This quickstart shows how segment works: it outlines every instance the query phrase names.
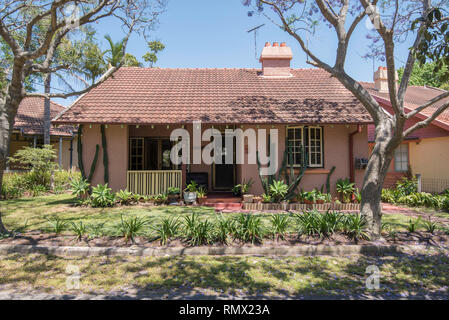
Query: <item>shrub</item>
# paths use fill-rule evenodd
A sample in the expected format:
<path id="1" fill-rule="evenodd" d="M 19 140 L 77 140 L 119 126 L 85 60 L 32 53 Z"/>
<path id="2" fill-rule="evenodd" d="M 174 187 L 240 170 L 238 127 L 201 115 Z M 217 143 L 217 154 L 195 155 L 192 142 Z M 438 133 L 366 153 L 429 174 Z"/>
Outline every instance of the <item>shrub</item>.
<path id="1" fill-rule="evenodd" d="M 168 200 L 168 196 L 165 194 L 159 194 L 155 196 L 154 196 L 153 200 L 155 204 L 160 204 L 158 205 L 165 204 Z"/>
<path id="2" fill-rule="evenodd" d="M 194 213 L 190 216 L 186 216 L 183 226 L 185 236 L 184 234 L 184 238 L 191 246 L 206 244 L 213 242 L 213 225 L 208 221 L 199 221 L 197 214 Z"/>
<path id="3" fill-rule="evenodd" d="M 348 237 L 356 242 L 361 239 L 370 240 L 369 234 L 367 230 L 367 221 L 365 217 L 359 214 L 349 214 L 344 218 L 343 226 L 344 230 Z"/>
<path id="4" fill-rule="evenodd" d="M 133 244 L 136 236 L 140 234 L 147 223 L 144 219 L 137 217 L 130 218 L 126 220 L 123 219 L 123 216 L 121 216 L 121 221 L 118 227 L 119 230 L 124 238 L 126 244 L 130 239 Z"/>
<path id="5" fill-rule="evenodd" d="M 416 232 L 420 224 L 421 220 L 421 216 L 419 216 L 418 219 L 415 220 L 409 219 L 409 222 L 406 228 L 409 233 L 411 233 Z"/>
<path id="6" fill-rule="evenodd" d="M 403 178 L 396 182 L 396 189 L 399 193 L 401 196 L 405 196 L 409 195 L 413 193 L 417 193 L 418 189 L 417 183 L 417 179 L 416 178 L 408 179 L 407 177 L 403 177 Z"/>
<path id="7" fill-rule="evenodd" d="M 82 178 L 81 176 L 79 177 L 73 178 L 70 182 L 71 190 L 73 195 L 76 195 L 79 199 L 84 197 L 88 194 L 90 186 L 87 180 Z"/>
<path id="8" fill-rule="evenodd" d="M 24 179 L 23 174 L 11 173 L 6 173 L 8 174 L 4 174 L 3 179 L 1 193 L 2 198 L 7 199 L 11 199 L 18 198 L 22 196 L 23 196 L 25 188 L 25 183 Z"/>
<path id="9" fill-rule="evenodd" d="M 74 222 L 71 223 L 71 231 L 73 231 L 76 235 L 76 237 L 77 241 L 81 241 L 84 236 L 87 232 L 87 226 L 81 221 L 77 224 Z"/>
<path id="10" fill-rule="evenodd" d="M 225 218 L 222 216 L 220 216 L 215 224 L 215 230 L 216 238 L 220 243 L 227 244 L 227 242 L 229 234 L 233 232 L 234 228 L 234 220 L 230 218 Z"/>
<path id="11" fill-rule="evenodd" d="M 93 207 L 110 207 L 114 205 L 115 200 L 115 196 L 111 188 L 109 188 L 107 184 L 103 185 L 98 185 L 92 189 L 91 199 L 91 203 Z"/>
<path id="12" fill-rule="evenodd" d="M 56 158 L 56 153 L 51 145 L 45 145 L 41 148 L 25 147 L 19 150 L 11 157 L 9 159 L 10 162 L 19 166 L 24 169 L 30 169 L 30 173 L 29 178 L 33 178 L 30 182 L 29 188 L 33 185 L 39 185 L 48 186 L 49 184 L 50 173 L 56 166 L 55 160 Z"/>
<path id="13" fill-rule="evenodd" d="M 47 220 L 50 225 L 51 229 L 54 233 L 59 234 L 66 229 L 68 222 L 63 220 L 58 217 L 54 217 L 47 219 Z"/>
<path id="14" fill-rule="evenodd" d="M 243 242 L 251 242 L 252 244 L 257 243 L 261 243 L 263 238 L 265 234 L 265 230 L 260 217 L 254 215 L 248 214 L 241 214 L 236 218 L 233 232 L 235 238 Z"/>
<path id="15" fill-rule="evenodd" d="M 178 231 L 180 224 L 179 220 L 178 219 L 170 218 L 164 218 L 159 225 L 152 227 L 154 231 L 155 231 L 157 236 L 156 238 L 161 240 L 160 241 L 161 245 L 165 245 L 169 239 L 175 237 Z"/>
<path id="16" fill-rule="evenodd" d="M 172 195 L 179 195 L 180 193 L 180 188 L 178 187 L 169 187 L 167 190 L 167 194 Z"/>
<path id="17" fill-rule="evenodd" d="M 302 214 L 297 215 L 298 227 L 298 234 L 299 236 L 303 235 L 325 237 L 329 237 L 341 229 L 341 225 L 343 220 L 343 214 L 336 212 L 327 211 L 326 213 L 322 214 L 315 210 L 307 211 Z"/>
<path id="18" fill-rule="evenodd" d="M 29 191 L 31 195 L 31 196 L 36 197 L 41 195 L 47 192 L 48 190 L 45 186 L 41 185 L 33 185 Z"/>
<path id="19" fill-rule="evenodd" d="M 284 200 L 288 192 L 288 186 L 284 181 L 280 180 L 274 180 L 270 186 L 269 187 L 270 194 L 273 200 L 273 201 L 278 203 Z"/>
<path id="20" fill-rule="evenodd" d="M 428 232 L 432 234 L 438 229 L 438 224 L 432 221 L 431 220 L 430 216 L 428 220 L 423 222 L 424 229 Z"/>
<path id="21" fill-rule="evenodd" d="M 120 190 L 120 191 L 116 193 L 116 197 L 119 203 L 123 205 L 130 205 L 133 200 L 133 194 L 130 192 L 126 190 Z"/>
<path id="22" fill-rule="evenodd" d="M 350 182 L 349 178 L 345 178 L 347 179 L 339 179 L 336 184 L 336 190 L 342 197 L 343 202 L 348 203 L 351 201 L 351 197 L 355 191 L 354 187 L 354 183 Z"/>
<path id="23" fill-rule="evenodd" d="M 54 172 L 54 183 L 55 189 L 62 190 L 69 190 L 71 186 L 71 181 L 74 179 L 79 179 L 81 176 L 80 172 L 68 170 L 58 170 Z"/>
<path id="24" fill-rule="evenodd" d="M 273 214 L 271 217 L 271 222 L 272 228 L 273 240 L 276 236 L 277 240 L 281 239 L 284 240 L 285 238 L 285 234 L 286 234 L 290 219 L 287 215 L 277 214 Z"/>

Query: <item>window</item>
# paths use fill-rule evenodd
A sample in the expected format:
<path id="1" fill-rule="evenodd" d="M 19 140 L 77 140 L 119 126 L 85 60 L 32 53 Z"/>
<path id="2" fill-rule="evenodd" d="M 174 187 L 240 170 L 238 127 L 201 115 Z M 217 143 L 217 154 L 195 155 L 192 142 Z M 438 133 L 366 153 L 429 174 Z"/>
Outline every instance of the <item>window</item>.
<path id="1" fill-rule="evenodd" d="M 143 170 L 144 168 L 144 139 L 142 138 L 130 138 L 130 149 L 129 156 L 130 154 L 129 163 L 130 170 Z"/>
<path id="2" fill-rule="evenodd" d="M 294 161 L 293 165 L 300 166 L 302 157 L 301 152 L 304 148 L 308 156 L 308 162 L 309 167 L 323 167 L 323 150 L 322 127 L 310 126 L 312 127 L 287 127 L 287 136 L 288 144 L 292 147 L 293 161 Z M 290 161 L 288 158 L 288 163 L 290 166 Z"/>
<path id="3" fill-rule="evenodd" d="M 395 151 L 395 162 L 394 160 L 395 166 L 395 171 L 400 172 L 404 172 L 408 171 L 408 166 L 409 162 L 408 157 L 408 144 L 406 143 L 402 143 L 404 144 L 399 145 L 397 149 Z"/>

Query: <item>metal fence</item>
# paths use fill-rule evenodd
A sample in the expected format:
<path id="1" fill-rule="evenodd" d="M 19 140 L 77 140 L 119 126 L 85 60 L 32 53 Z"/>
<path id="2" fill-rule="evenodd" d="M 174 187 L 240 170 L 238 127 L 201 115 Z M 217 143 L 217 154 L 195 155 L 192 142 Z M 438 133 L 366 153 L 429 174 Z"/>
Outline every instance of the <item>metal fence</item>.
<path id="1" fill-rule="evenodd" d="M 434 193 L 440 193 L 444 191 L 449 188 L 449 179 L 428 178 L 422 177 L 421 180 L 421 189 L 423 192 Z"/>

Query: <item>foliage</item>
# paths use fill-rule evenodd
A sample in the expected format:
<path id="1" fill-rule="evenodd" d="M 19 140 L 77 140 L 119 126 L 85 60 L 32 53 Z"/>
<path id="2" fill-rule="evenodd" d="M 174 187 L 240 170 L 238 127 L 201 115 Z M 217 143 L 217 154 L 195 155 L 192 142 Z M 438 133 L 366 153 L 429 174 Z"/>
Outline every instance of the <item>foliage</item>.
<path id="1" fill-rule="evenodd" d="M 417 178 L 409 179 L 407 177 L 403 177 L 403 178 L 396 182 L 396 189 L 399 193 L 400 196 L 406 196 L 417 192 L 418 188 L 417 183 Z"/>
<path id="2" fill-rule="evenodd" d="M 199 221 L 198 216 L 195 212 L 191 214 L 193 215 L 184 217 L 183 229 L 184 239 L 192 246 L 194 246 L 206 244 L 210 244 L 213 240 L 213 234 L 214 228 L 213 224 L 208 221 Z"/>
<path id="3" fill-rule="evenodd" d="M 49 189 L 45 186 L 41 185 L 32 185 L 30 190 L 29 191 L 32 197 L 36 197 L 41 195 L 47 192 L 48 190 Z"/>
<path id="4" fill-rule="evenodd" d="M 153 197 L 153 199 L 154 203 L 157 204 L 163 204 L 167 202 L 168 200 L 168 196 L 165 194 L 159 194 Z"/>
<path id="5" fill-rule="evenodd" d="M 94 207 L 110 207 L 114 205 L 115 200 L 115 196 L 111 188 L 109 188 L 107 184 L 102 185 L 100 184 L 95 187 L 92 188 L 91 201 L 91 205 Z"/>
<path id="6" fill-rule="evenodd" d="M 25 189 L 25 182 L 24 175 L 22 174 L 14 173 L 4 174 L 1 192 L 1 195 L 3 199 L 10 199 L 19 198 L 19 197 L 23 196 Z"/>
<path id="7" fill-rule="evenodd" d="M 344 231 L 348 236 L 348 237 L 356 242 L 361 239 L 366 240 L 370 240 L 369 234 L 367 230 L 367 221 L 364 215 L 357 214 L 350 214 L 345 217 L 343 224 Z"/>
<path id="8" fill-rule="evenodd" d="M 290 219 L 287 215 L 277 214 L 273 214 L 270 219 L 271 221 L 271 228 L 273 236 L 273 240 L 276 236 L 277 240 L 281 239 L 284 240 L 290 221 Z"/>
<path id="9" fill-rule="evenodd" d="M 274 181 L 279 181 L 283 180 L 287 185 L 287 191 L 284 197 L 284 200 L 289 200 L 293 199 L 296 195 L 296 190 L 302 179 L 308 166 L 308 154 L 303 149 L 301 145 L 300 150 L 301 158 L 299 174 L 296 177 L 293 162 L 293 151 L 294 147 L 289 142 L 286 138 L 284 154 L 283 160 L 281 166 L 276 174 L 265 176 L 267 177 L 262 177 L 261 172 L 261 165 L 258 151 L 256 154 L 259 175 L 263 189 L 265 194 L 270 195 L 270 188 Z M 288 162 L 290 164 L 288 170 L 287 169 Z"/>
<path id="10" fill-rule="evenodd" d="M 208 192 L 206 188 L 201 186 L 201 187 L 198 188 L 197 192 L 197 196 L 198 198 L 202 198 L 206 197 Z"/>
<path id="11" fill-rule="evenodd" d="M 153 67 L 156 63 L 158 59 L 157 54 L 165 49 L 165 45 L 159 41 L 151 41 L 147 43 L 147 44 L 150 51 L 145 54 L 142 58 L 151 65 L 149 67 Z"/>
<path id="12" fill-rule="evenodd" d="M 408 232 L 411 233 L 416 232 L 420 225 L 422 217 L 420 216 L 417 218 L 419 219 L 413 220 L 410 218 L 408 223 L 407 228 L 406 226 Z"/>
<path id="13" fill-rule="evenodd" d="M 90 187 L 90 184 L 86 181 L 88 180 L 81 178 L 83 177 L 79 177 L 77 178 L 73 178 L 70 183 L 72 194 L 75 195 L 79 199 L 87 195 L 89 191 Z"/>
<path id="14" fill-rule="evenodd" d="M 59 234 L 67 228 L 68 222 L 59 218 L 60 217 L 51 217 L 53 218 L 48 218 L 47 220 L 50 226 L 52 231 L 57 234 Z"/>
<path id="15" fill-rule="evenodd" d="M 62 190 L 69 190 L 71 186 L 71 183 L 72 179 L 79 179 L 81 174 L 77 171 L 65 170 L 57 170 L 55 171 L 54 172 L 54 181 L 55 189 L 59 188 Z"/>
<path id="16" fill-rule="evenodd" d="M 19 150 L 11 157 L 9 159 L 10 162 L 18 165 L 25 169 L 30 169 L 35 178 L 33 185 L 39 185 L 48 186 L 50 181 L 49 182 L 50 173 L 56 166 L 55 161 L 56 157 L 56 153 L 51 145 L 45 145 L 41 148 L 25 147 Z"/>
<path id="17" fill-rule="evenodd" d="M 273 200 L 271 195 L 263 193 L 261 197 L 262 197 L 262 202 L 265 203 L 271 203 Z"/>
<path id="18" fill-rule="evenodd" d="M 133 199 L 133 194 L 130 192 L 126 190 L 120 190 L 120 191 L 116 193 L 116 197 L 119 203 L 123 205 L 128 205 L 132 203 Z"/>
<path id="19" fill-rule="evenodd" d="M 355 191 L 354 187 L 354 183 L 350 182 L 349 178 L 345 178 L 347 179 L 339 179 L 336 184 L 336 190 L 342 197 L 343 202 L 347 203 L 351 202 L 351 197 Z"/>
<path id="20" fill-rule="evenodd" d="M 198 188 L 198 184 L 194 181 L 192 181 L 186 186 L 185 191 L 190 192 L 196 192 Z"/>
<path id="21" fill-rule="evenodd" d="M 78 224 L 74 222 L 71 223 L 71 231 L 73 231 L 76 235 L 76 237 L 77 241 L 81 241 L 84 236 L 87 232 L 88 226 L 86 226 L 81 220 Z"/>
<path id="22" fill-rule="evenodd" d="M 133 244 L 135 241 L 135 237 L 141 233 L 145 226 L 146 226 L 147 222 L 145 219 L 138 217 L 133 217 L 125 220 L 123 219 L 123 215 L 121 215 L 121 221 L 119 225 L 118 224 L 118 228 L 124 239 L 126 244 L 130 239 Z"/>
<path id="23" fill-rule="evenodd" d="M 234 226 L 235 220 L 230 218 L 226 218 L 221 215 L 220 215 L 217 220 L 215 224 L 215 232 L 216 238 L 220 243 L 227 244 L 228 240 L 228 235 L 234 230 Z"/>
<path id="24" fill-rule="evenodd" d="M 430 217 L 429 216 L 428 220 L 424 221 L 423 224 L 424 229 L 428 232 L 432 234 L 438 229 L 438 225 L 437 223 L 432 221 Z"/>
<path id="25" fill-rule="evenodd" d="M 409 84 L 417 86 L 429 86 L 443 89 L 447 86 L 448 82 L 442 81 L 445 74 L 449 72 L 446 64 L 440 69 L 437 68 L 436 62 L 427 62 L 422 65 L 414 64 L 411 75 Z M 403 75 L 404 69 L 402 66 L 398 71 L 399 81 L 401 81 Z"/>
<path id="26" fill-rule="evenodd" d="M 272 197 L 273 201 L 278 203 L 284 200 L 288 192 L 289 186 L 282 181 L 281 180 L 277 181 L 275 180 L 270 184 L 269 189 L 269 193 Z"/>
<path id="27" fill-rule="evenodd" d="M 161 245 L 166 245 L 168 240 L 176 236 L 180 225 L 179 219 L 169 218 L 163 218 L 160 224 L 155 226 L 152 226 L 152 228 L 156 233 L 156 238 L 161 240 L 160 241 Z"/>
<path id="28" fill-rule="evenodd" d="M 239 240 L 243 242 L 250 242 L 253 244 L 257 243 L 261 243 L 263 238 L 266 233 L 260 217 L 254 215 L 248 214 L 244 214 L 242 213 L 235 219 L 234 230 L 233 229 L 234 238 Z"/>
<path id="29" fill-rule="evenodd" d="M 297 214 L 296 218 L 298 226 L 298 236 L 305 235 L 310 236 L 329 237 L 341 229 L 341 223 L 343 219 L 343 215 L 341 213 L 328 211 L 326 213 L 322 214 L 316 210 L 306 211 L 301 214 Z"/>
<path id="30" fill-rule="evenodd" d="M 169 187 L 167 191 L 167 194 L 172 195 L 179 195 L 180 193 L 180 188 L 178 187 Z"/>
<path id="31" fill-rule="evenodd" d="M 248 194 L 254 182 L 251 178 L 247 181 L 245 179 L 244 182 L 235 186 L 236 190 L 237 190 L 243 195 Z"/>

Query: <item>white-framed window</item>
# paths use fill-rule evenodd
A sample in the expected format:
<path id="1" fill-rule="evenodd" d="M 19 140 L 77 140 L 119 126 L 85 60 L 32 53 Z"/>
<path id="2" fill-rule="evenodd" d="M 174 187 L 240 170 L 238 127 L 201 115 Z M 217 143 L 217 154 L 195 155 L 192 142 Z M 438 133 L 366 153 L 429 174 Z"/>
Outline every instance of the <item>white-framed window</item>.
<path id="1" fill-rule="evenodd" d="M 292 147 L 292 157 L 294 166 L 300 166 L 302 157 L 301 151 L 304 150 L 308 156 L 308 167 L 323 167 L 323 131 L 322 127 L 316 126 L 297 126 L 293 127 L 289 126 L 287 129 L 287 144 Z M 290 166 L 290 162 L 288 158 L 288 163 Z"/>
<path id="2" fill-rule="evenodd" d="M 409 157 L 408 143 L 403 143 L 399 145 L 395 151 L 395 159 L 394 163 L 395 167 L 395 171 L 400 172 L 404 172 L 408 171 Z"/>

